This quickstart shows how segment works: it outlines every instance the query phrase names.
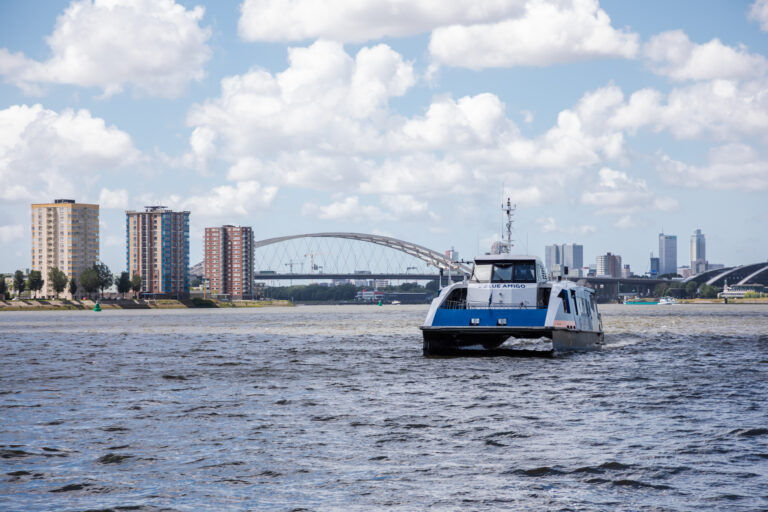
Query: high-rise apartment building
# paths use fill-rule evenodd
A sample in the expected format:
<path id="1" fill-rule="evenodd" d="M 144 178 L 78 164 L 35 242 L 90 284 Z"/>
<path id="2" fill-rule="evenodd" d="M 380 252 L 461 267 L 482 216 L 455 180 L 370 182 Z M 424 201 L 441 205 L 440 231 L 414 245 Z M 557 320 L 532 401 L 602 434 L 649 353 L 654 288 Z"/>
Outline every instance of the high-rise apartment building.
<path id="1" fill-rule="evenodd" d="M 226 225 L 221 227 L 211 227 L 205 228 L 204 250 L 205 258 L 205 266 L 204 275 L 208 282 L 208 288 L 215 294 L 223 294 L 235 299 L 252 299 L 254 295 L 254 238 L 252 228 L 239 226 Z"/>
<path id="2" fill-rule="evenodd" d="M 78 280 L 82 271 L 99 261 L 99 206 L 95 204 L 81 204 L 69 199 L 56 199 L 53 203 L 31 204 L 31 269 L 40 271 L 44 281 L 43 295 L 52 296 L 55 292 L 48 278 L 48 273 L 51 268 L 56 267 L 67 275 L 69 279 Z M 71 298 L 66 288 L 64 295 Z"/>
<path id="3" fill-rule="evenodd" d="M 622 261 L 621 256 L 612 254 L 609 252 L 605 255 L 597 256 L 596 265 L 597 263 L 597 268 L 596 277 L 614 277 L 618 278 L 622 277 Z"/>
<path id="4" fill-rule="evenodd" d="M 568 267 L 568 275 L 577 275 L 581 273 L 583 265 L 583 246 L 579 244 L 556 244 L 545 247 L 545 263 L 549 272 L 554 276 L 564 275 L 565 267 Z"/>
<path id="5" fill-rule="evenodd" d="M 189 211 L 175 212 L 163 206 L 146 206 L 144 212 L 136 211 L 126 211 L 126 266 L 130 276 L 140 275 L 142 281 L 141 294 L 157 297 L 171 297 L 178 298 L 187 296 L 189 292 Z"/>
<path id="6" fill-rule="evenodd" d="M 669 274 L 669 273 L 676 274 L 677 270 L 677 239 L 675 235 L 666 235 L 660 232 L 659 237 L 659 271 L 660 275 Z"/>
<path id="7" fill-rule="evenodd" d="M 705 236 L 700 229 L 696 229 L 690 240 L 690 260 L 691 262 L 690 267 L 692 274 L 698 274 L 707 271 L 706 248 L 706 243 Z"/>

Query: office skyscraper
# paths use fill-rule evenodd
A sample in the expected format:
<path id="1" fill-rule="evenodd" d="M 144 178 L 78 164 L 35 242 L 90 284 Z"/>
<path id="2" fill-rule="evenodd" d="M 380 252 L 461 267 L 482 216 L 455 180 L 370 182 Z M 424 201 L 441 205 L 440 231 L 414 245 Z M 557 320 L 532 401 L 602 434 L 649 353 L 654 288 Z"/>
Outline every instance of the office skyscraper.
<path id="1" fill-rule="evenodd" d="M 660 262 L 658 257 L 654 257 L 652 252 L 651 251 L 650 260 L 650 273 L 651 277 L 655 277 L 659 275 L 660 266 Z"/>
<path id="2" fill-rule="evenodd" d="M 660 232 L 659 237 L 659 271 L 660 275 L 669 274 L 669 273 L 676 274 L 677 272 L 677 239 L 675 235 L 666 235 Z"/>
<path id="3" fill-rule="evenodd" d="M 562 260 L 561 249 L 560 245 L 546 245 L 545 248 L 545 264 L 548 272 L 554 274 L 556 270 L 560 268 L 560 265 Z"/>
<path id="4" fill-rule="evenodd" d="M 254 238 L 252 228 L 238 226 L 227 225 L 220 227 L 213 227 L 205 228 L 204 252 L 205 256 L 205 275 L 211 293 L 225 294 L 234 299 L 252 299 L 254 295 Z"/>
<path id="5" fill-rule="evenodd" d="M 31 204 L 31 270 L 40 270 L 44 282 L 43 295 L 51 296 L 56 294 L 47 275 L 51 268 L 56 267 L 67 275 L 69 279 L 78 279 L 82 271 L 99 261 L 99 206 L 95 204 L 79 204 L 69 199 L 56 199 L 53 203 Z M 66 287 L 64 295 L 71 298 Z"/>
<path id="6" fill-rule="evenodd" d="M 700 229 L 696 229 L 690 240 L 690 260 L 691 262 L 690 267 L 693 274 L 698 274 L 707 270 L 706 251 L 706 243 L 705 236 Z"/>
<path id="7" fill-rule="evenodd" d="M 146 206 L 144 212 L 134 211 L 126 211 L 126 265 L 130 276 L 140 275 L 142 280 L 141 293 L 155 297 L 171 297 L 178 298 L 188 296 L 189 290 L 189 211 L 174 212 L 163 206 Z"/>
<path id="8" fill-rule="evenodd" d="M 554 275 L 562 275 L 564 271 L 564 267 L 568 267 L 569 273 L 578 275 L 581 271 L 583 266 L 583 246 L 579 244 L 554 244 L 545 246 L 545 263 L 549 272 Z"/>

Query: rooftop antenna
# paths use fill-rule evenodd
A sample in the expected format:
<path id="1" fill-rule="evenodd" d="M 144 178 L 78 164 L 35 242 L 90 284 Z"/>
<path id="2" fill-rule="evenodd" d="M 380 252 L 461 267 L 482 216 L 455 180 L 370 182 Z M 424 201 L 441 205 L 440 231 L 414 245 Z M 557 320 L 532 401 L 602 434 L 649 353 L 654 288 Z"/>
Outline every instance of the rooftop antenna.
<path id="1" fill-rule="evenodd" d="M 510 253 L 513 246 L 512 234 L 513 216 L 516 209 L 516 205 L 512 205 L 509 196 L 506 201 L 506 205 L 502 204 L 502 211 L 505 212 L 507 218 L 506 225 L 506 240 L 502 244 L 502 251 L 506 253 Z"/>

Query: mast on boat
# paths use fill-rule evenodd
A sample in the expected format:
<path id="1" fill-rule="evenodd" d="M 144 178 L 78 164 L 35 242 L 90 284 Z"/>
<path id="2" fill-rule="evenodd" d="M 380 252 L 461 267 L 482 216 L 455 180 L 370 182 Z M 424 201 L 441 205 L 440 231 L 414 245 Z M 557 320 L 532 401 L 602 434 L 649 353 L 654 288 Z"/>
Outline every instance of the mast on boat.
<path id="1" fill-rule="evenodd" d="M 516 208 L 516 204 L 512 205 L 509 196 L 506 201 L 506 205 L 502 204 L 502 210 L 506 216 L 506 240 L 502 241 L 500 249 L 504 253 L 510 253 L 513 246 L 512 234 L 513 218 Z"/>

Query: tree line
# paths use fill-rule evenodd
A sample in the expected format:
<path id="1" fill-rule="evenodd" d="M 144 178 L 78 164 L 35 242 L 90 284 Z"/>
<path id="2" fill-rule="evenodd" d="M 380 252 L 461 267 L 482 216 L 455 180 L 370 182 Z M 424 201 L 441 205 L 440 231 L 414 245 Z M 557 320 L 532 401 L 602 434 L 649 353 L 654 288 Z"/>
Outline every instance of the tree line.
<path id="1" fill-rule="evenodd" d="M 370 287 L 359 287 L 352 284 L 347 284 L 336 286 L 323 286 L 315 284 L 309 285 L 300 285 L 284 287 L 266 287 L 264 293 L 265 297 L 272 299 L 284 300 L 307 301 L 351 301 L 355 299 L 357 292 Z M 404 283 L 398 286 L 389 286 L 379 289 L 380 291 L 393 292 L 425 292 L 427 291 L 436 292 L 438 288 L 437 281 L 430 281 L 426 287 L 420 285 L 416 283 Z"/>
<path id="2" fill-rule="evenodd" d="M 695 281 L 690 281 L 683 287 L 675 286 L 680 283 L 658 283 L 654 289 L 654 293 L 656 297 L 671 296 L 678 298 L 717 298 L 718 293 L 722 291 L 721 288 L 705 284 L 699 286 Z"/>
<path id="3" fill-rule="evenodd" d="M 131 277 L 128 272 L 122 272 L 115 276 L 103 262 L 98 262 L 82 271 L 78 279 L 70 279 L 63 271 L 56 267 L 51 268 L 46 276 L 58 299 L 59 294 L 67 289 L 73 299 L 80 288 L 90 296 L 98 291 L 103 299 L 104 290 L 115 284 L 118 292 L 124 296 L 131 291 L 137 293 L 141 290 L 142 284 L 141 276 L 135 274 Z M 20 297 L 22 292 L 29 291 L 33 298 L 37 298 L 46 281 L 40 270 L 31 270 L 26 278 L 20 269 L 14 273 L 11 285 L 12 291 L 15 291 L 16 297 Z M 0 296 L 6 297 L 11 290 L 7 286 L 5 279 L 0 279 Z"/>

